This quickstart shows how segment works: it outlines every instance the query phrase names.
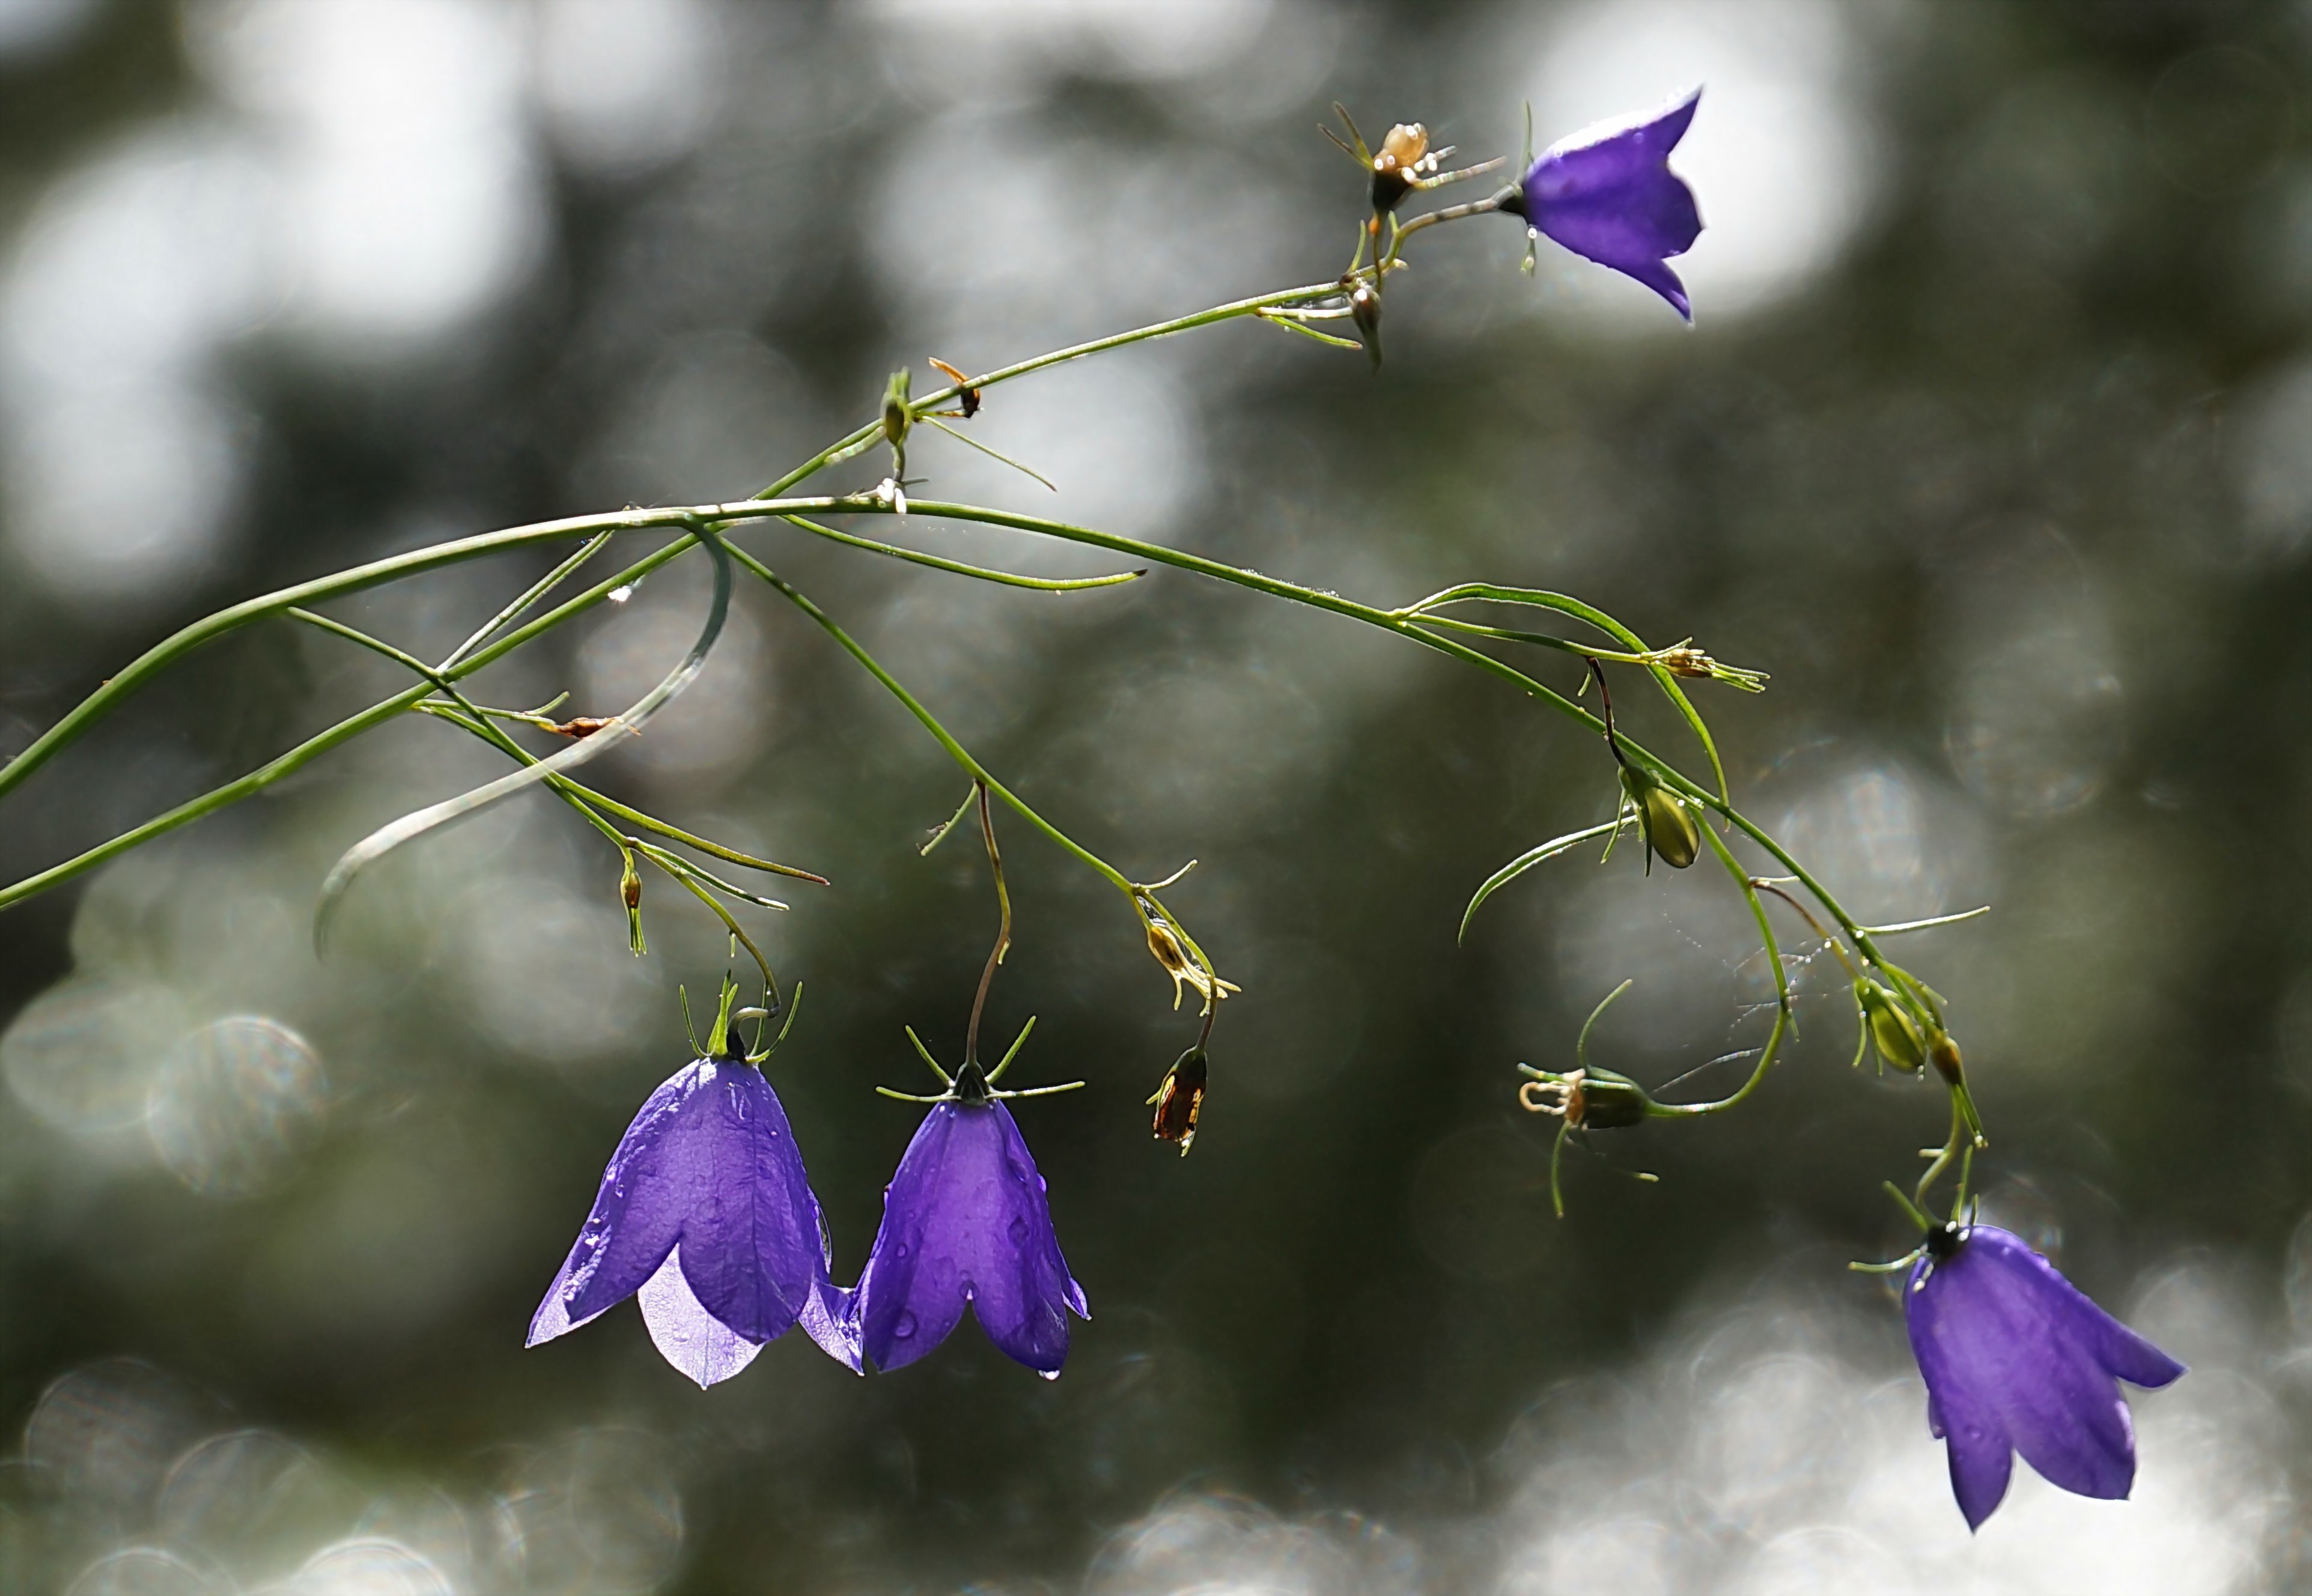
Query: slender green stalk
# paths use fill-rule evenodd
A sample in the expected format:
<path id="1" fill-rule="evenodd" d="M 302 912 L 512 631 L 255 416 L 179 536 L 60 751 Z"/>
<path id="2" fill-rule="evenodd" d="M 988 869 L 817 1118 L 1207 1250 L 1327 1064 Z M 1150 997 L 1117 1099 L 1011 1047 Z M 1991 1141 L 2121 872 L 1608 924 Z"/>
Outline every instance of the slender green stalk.
<path id="1" fill-rule="evenodd" d="M 1265 309 L 1320 300 L 1343 292 L 1336 281 L 1287 289 L 1228 303 L 1045 353 L 928 393 L 912 401 L 910 407 L 918 415 L 959 397 L 967 386 L 977 392 L 1046 369 L 1111 350 L 1254 315 Z M 782 493 L 819 471 L 872 447 L 883 436 L 880 419 L 863 425 L 817 453 L 763 489 L 756 497 L 765 500 Z"/>
<path id="2" fill-rule="evenodd" d="M 1422 626 L 1412 612 L 1386 610 L 1180 550 L 1047 519 L 946 501 L 914 499 L 909 505 L 915 514 L 998 526 L 1093 546 L 1178 569 L 1357 621 L 1400 635 L 1502 679 L 1591 731 L 1603 735 L 1604 721 L 1581 705 L 1500 659 Z M 1625 754 L 1680 795 L 1723 816 L 1776 860 L 1817 900 L 1873 963 L 1881 963 L 1869 933 L 1787 850 L 1721 794 L 1696 783 L 1664 759 L 1625 735 L 1619 738 Z M 893 507 L 860 498 L 844 503 L 844 510 L 890 514 Z M 1631 633 L 1629 641 L 1638 652 L 1644 645 Z"/>
<path id="3" fill-rule="evenodd" d="M 516 548 L 597 534 L 672 529 L 692 534 L 681 545 L 687 549 L 698 528 L 716 523 L 860 506 L 852 501 L 825 497 L 630 510 L 539 522 L 434 545 L 244 600 L 182 628 L 132 661 L 4 766 L 0 766 L 0 797 L 11 790 L 169 666 L 238 629 L 295 607 L 303 607 L 409 577 Z M 476 661 L 502 657 L 506 649 L 495 645 L 468 656 L 458 674 L 470 674 Z M 534 624 L 509 635 L 525 641 L 539 633 Z M 564 609 L 550 613 L 566 619 Z"/>
<path id="4" fill-rule="evenodd" d="M 328 752 L 414 708 L 436 689 L 428 680 L 351 716 L 241 778 L 205 793 L 73 858 L 0 889 L 1 910 L 86 872 L 138 846 L 264 789 Z M 451 670 L 440 673 L 446 680 L 456 680 L 477 672 L 569 619 L 605 601 L 610 593 L 644 577 L 684 553 L 696 540 L 688 536 L 675 540 L 630 567 L 482 649 Z"/>

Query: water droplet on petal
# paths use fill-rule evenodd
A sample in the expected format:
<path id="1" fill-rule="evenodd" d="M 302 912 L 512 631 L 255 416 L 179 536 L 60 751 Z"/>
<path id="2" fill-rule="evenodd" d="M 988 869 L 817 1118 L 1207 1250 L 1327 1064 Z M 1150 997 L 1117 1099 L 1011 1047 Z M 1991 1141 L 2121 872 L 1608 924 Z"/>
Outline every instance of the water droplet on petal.
<path id="1" fill-rule="evenodd" d="M 1015 1248 L 1024 1246 L 1029 1239 L 1029 1228 L 1024 1217 L 1016 1216 L 1010 1222 L 1007 1231 L 1011 1242 Z"/>
<path id="2" fill-rule="evenodd" d="M 893 1326 L 892 1333 L 895 1339 L 905 1339 L 912 1337 L 917 1326 L 915 1316 L 910 1312 L 903 1311 L 898 1317 Z"/>
<path id="3" fill-rule="evenodd" d="M 911 1250 L 908 1244 L 903 1241 L 894 1243 L 892 1254 L 895 1260 L 903 1260 L 910 1255 Z"/>
<path id="4" fill-rule="evenodd" d="M 1047 1381 L 1056 1381 L 1060 1374 L 1060 1370 L 1055 1369 L 1047 1371 L 1042 1370 L 1036 1371 L 1039 1378 Z"/>

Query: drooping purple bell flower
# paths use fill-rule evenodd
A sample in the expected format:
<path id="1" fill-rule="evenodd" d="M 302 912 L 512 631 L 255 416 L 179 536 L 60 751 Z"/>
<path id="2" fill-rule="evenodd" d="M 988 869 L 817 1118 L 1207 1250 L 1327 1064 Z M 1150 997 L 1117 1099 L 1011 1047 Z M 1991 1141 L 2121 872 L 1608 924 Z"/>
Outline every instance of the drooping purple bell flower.
<path id="1" fill-rule="evenodd" d="M 2186 1372 L 2182 1365 L 2105 1313 L 2019 1238 L 2003 1230 L 1979 1225 L 1933 1231 L 1903 1294 L 1909 1338 L 1928 1390 L 1930 1431 L 1946 1441 L 1953 1491 L 1971 1529 L 1979 1528 L 2001 1501 L 2010 1483 L 2012 1452 L 2019 1452 L 2044 1478 L 2065 1490 L 2096 1498 L 2124 1499 L 2132 1488 L 2136 1461 L 2131 1415 L 2115 1382 L 2162 1388 Z"/>
<path id="2" fill-rule="evenodd" d="M 658 1087 L 635 1117 L 607 1166 L 591 1214 L 530 1325 L 527 1346 L 555 1339 L 637 1294 L 652 1340 L 670 1363 L 704 1387 L 735 1375 L 767 1343 L 799 1322 L 823 1350 L 855 1370 L 861 1363 L 846 1295 L 830 1284 L 828 1246 L 818 1204 L 779 1098 L 758 1068 L 736 1057 L 696 1059 Z"/>
<path id="3" fill-rule="evenodd" d="M 1599 123 L 1554 144 L 1531 163 L 1516 189 L 1505 193 L 1500 208 L 1525 218 L 1531 228 L 1577 254 L 1636 279 L 1665 299 L 1687 320 L 1692 320 L 1691 304 L 1681 281 L 1665 261 L 1689 249 L 1703 229 L 1695 198 L 1686 184 L 1668 170 L 1666 161 L 1693 119 L 1701 92 L 1699 86 L 1666 109 L 1645 118 Z"/>
<path id="4" fill-rule="evenodd" d="M 1058 1375 L 1068 1349 L 1067 1309 L 1089 1320 L 1085 1294 L 1072 1277 L 1055 1238 L 1044 1182 L 1005 1103 L 989 1095 L 976 1065 L 966 1065 L 950 1096 L 932 1105 L 886 1190 L 884 1217 L 854 1297 L 863 1354 L 881 1371 L 901 1368 L 931 1352 L 957 1327 L 968 1303 L 994 1345 L 1011 1357 L 1050 1378 Z"/>

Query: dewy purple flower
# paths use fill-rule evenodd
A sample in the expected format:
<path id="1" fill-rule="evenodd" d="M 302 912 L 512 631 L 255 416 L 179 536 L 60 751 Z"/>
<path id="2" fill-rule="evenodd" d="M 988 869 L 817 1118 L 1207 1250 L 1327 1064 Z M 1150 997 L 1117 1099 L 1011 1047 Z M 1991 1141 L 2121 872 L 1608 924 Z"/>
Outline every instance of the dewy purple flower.
<path id="1" fill-rule="evenodd" d="M 1689 250 L 1703 228 L 1692 191 L 1666 164 L 1691 122 L 1702 91 L 1698 87 L 1667 109 L 1645 118 L 1598 124 L 1558 142 L 1534 161 L 1515 189 L 1506 193 L 1500 208 L 1525 218 L 1531 229 L 1592 261 L 1621 272 L 1655 291 L 1690 322 L 1692 307 L 1681 281 L 1665 261 Z"/>
<path id="2" fill-rule="evenodd" d="M 1981 1225 L 1934 1231 L 1910 1276 L 1903 1296 L 1910 1340 L 1928 1390 L 1930 1430 L 1946 1441 L 1953 1491 L 1971 1528 L 1978 1528 L 1999 1504 L 2008 1487 L 2015 1451 L 2053 1484 L 2082 1496 L 2124 1499 L 2132 1488 L 2136 1461 L 2131 1417 L 2116 1381 L 2157 1389 L 2184 1374 L 2185 1367 L 2105 1313 L 2015 1234 Z"/>
<path id="3" fill-rule="evenodd" d="M 652 1340 L 670 1363 L 704 1387 L 735 1375 L 768 1343 L 799 1322 L 828 1354 L 857 1370 L 860 1354 L 845 1295 L 829 1282 L 828 1245 L 818 1204 L 781 1103 L 760 1070 L 739 1058 L 696 1059 L 661 1086 L 638 1112 L 606 1167 L 592 1210 L 530 1325 L 527 1345 L 535 1346 L 575 1328 L 637 1294 Z"/>
<path id="4" fill-rule="evenodd" d="M 1051 1222 L 1045 1185 L 1006 1103 L 989 1096 L 975 1066 L 967 1065 L 950 1098 L 933 1104 L 886 1190 L 884 1217 L 855 1295 L 863 1354 L 881 1371 L 901 1368 L 931 1352 L 956 1328 L 968 1302 L 989 1338 L 1005 1355 L 1048 1377 L 1057 1376 L 1070 1341 L 1064 1311 L 1090 1319 L 1085 1295 L 1071 1276 Z"/>

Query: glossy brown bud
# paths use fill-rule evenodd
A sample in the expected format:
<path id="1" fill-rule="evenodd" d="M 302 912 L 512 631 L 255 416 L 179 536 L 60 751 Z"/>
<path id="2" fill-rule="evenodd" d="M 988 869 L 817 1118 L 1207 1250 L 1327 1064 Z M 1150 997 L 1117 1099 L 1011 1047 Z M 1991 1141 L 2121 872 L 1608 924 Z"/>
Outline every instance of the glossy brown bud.
<path id="1" fill-rule="evenodd" d="M 1178 1143 L 1183 1156 L 1187 1153 L 1195 1135 L 1209 1073 L 1206 1051 L 1200 1046 L 1189 1049 L 1169 1068 L 1156 1094 L 1148 1101 L 1154 1108 L 1152 1134 L 1155 1138 Z"/>

